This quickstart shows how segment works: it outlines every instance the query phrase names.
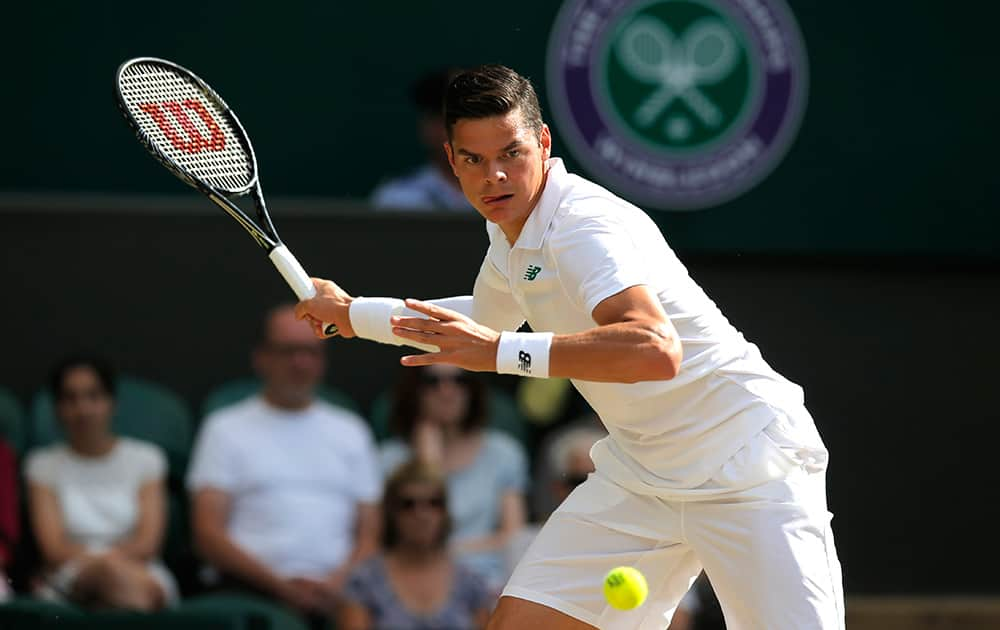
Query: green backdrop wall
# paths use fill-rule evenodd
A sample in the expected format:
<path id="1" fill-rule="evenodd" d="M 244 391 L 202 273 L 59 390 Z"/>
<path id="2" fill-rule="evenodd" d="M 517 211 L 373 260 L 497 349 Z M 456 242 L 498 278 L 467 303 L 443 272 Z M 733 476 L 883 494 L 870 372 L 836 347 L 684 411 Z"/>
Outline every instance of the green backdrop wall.
<path id="1" fill-rule="evenodd" d="M 0 153 L 0 191 L 76 191 L 186 193 L 132 142 L 112 103 L 112 73 L 123 59 L 139 55 L 159 55 L 191 67 L 219 89 L 243 119 L 257 147 L 266 192 L 327 197 L 363 197 L 382 177 L 403 172 L 421 159 L 405 88 L 416 75 L 432 67 L 499 61 L 535 78 L 544 99 L 544 58 L 549 30 L 561 3 L 555 0 L 508 0 L 501 4 L 457 0 L 357 2 L 274 2 L 226 0 L 140 4 L 119 2 L 59 0 L 46 3 L 13 3 L 5 7 L 5 98 L 0 100 L 5 150 Z M 791 150 L 773 174 L 749 193 L 721 206 L 693 213 L 654 213 L 674 245 L 687 250 L 923 254 L 997 257 L 1000 197 L 993 156 L 1000 99 L 991 82 L 995 52 L 989 48 L 996 11 L 987 2 L 955 8 L 930 1 L 851 4 L 796 0 L 789 3 L 803 32 L 810 62 L 810 93 L 803 125 Z M 567 156 L 556 125 L 556 151 Z"/>

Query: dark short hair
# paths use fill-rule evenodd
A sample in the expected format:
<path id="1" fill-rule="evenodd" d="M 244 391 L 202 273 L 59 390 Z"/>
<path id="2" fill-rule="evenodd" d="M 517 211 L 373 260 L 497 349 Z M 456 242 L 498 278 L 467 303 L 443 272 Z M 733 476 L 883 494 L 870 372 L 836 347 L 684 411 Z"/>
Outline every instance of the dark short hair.
<path id="1" fill-rule="evenodd" d="M 403 368 L 396 383 L 390 408 L 389 421 L 390 430 L 397 436 L 407 441 L 411 440 L 420 410 L 421 389 L 424 385 L 424 375 L 428 370 L 427 366 Z M 460 379 L 467 389 L 469 394 L 468 407 L 461 421 L 461 427 L 464 432 L 469 432 L 482 427 L 486 424 L 488 412 L 488 390 L 476 373 L 463 371 Z"/>
<path id="2" fill-rule="evenodd" d="M 478 67 L 459 74 L 452 79 L 445 93 L 444 116 L 447 133 L 450 141 L 454 125 L 461 119 L 478 119 L 504 115 L 516 109 L 520 111 L 524 121 L 539 138 L 543 124 L 537 95 L 530 81 L 513 70 L 503 65 L 490 64 Z"/>
<path id="3" fill-rule="evenodd" d="M 446 477 L 439 468 L 413 459 L 403 464 L 392 473 L 386 483 L 383 495 L 381 540 L 384 550 L 391 550 L 399 544 L 399 533 L 395 519 L 400 506 L 402 487 L 411 484 L 426 484 L 434 487 L 444 500 L 443 510 L 444 514 L 444 522 L 437 543 L 438 548 L 444 548 L 451 533 L 452 521 L 448 510 L 447 487 Z"/>
<path id="4" fill-rule="evenodd" d="M 84 353 L 78 353 L 64 358 L 57 363 L 51 371 L 49 384 L 55 401 L 62 399 L 66 379 L 70 371 L 80 368 L 90 369 L 96 376 L 102 388 L 109 397 L 114 398 L 117 390 L 117 382 L 115 370 L 109 361 L 102 357 L 96 355 Z"/>

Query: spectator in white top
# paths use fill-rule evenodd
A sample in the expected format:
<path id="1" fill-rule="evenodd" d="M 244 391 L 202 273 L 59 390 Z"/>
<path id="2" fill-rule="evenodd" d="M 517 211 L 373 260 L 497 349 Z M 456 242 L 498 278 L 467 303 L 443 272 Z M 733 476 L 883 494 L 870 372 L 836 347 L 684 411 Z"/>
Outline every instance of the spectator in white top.
<path id="1" fill-rule="evenodd" d="M 376 549 L 379 529 L 376 505 L 380 495 L 381 481 L 372 436 L 364 420 L 351 412 L 316 399 L 315 391 L 325 371 L 325 349 L 304 323 L 296 321 L 291 307 L 281 306 L 269 312 L 252 362 L 263 383 L 261 393 L 209 415 L 197 440 L 187 482 L 193 499 L 193 530 L 197 547 L 204 559 L 219 572 L 217 587 L 249 591 L 276 598 L 319 623 L 330 613 L 348 572 Z"/>
<path id="2" fill-rule="evenodd" d="M 67 441 L 37 450 L 29 455 L 26 466 L 31 524 L 45 565 L 44 578 L 37 594 L 49 599 L 66 600 L 85 605 L 148 611 L 158 609 L 177 599 L 176 582 L 157 558 L 166 522 L 165 456 L 155 445 L 114 435 L 110 430 L 114 407 L 115 382 L 112 370 L 102 359 L 81 356 L 64 360 L 53 370 L 52 385 L 56 411 Z"/>
<path id="3" fill-rule="evenodd" d="M 410 99 L 419 113 L 418 130 L 421 143 L 426 152 L 426 163 L 409 174 L 384 181 L 378 185 L 371 195 L 371 202 L 376 209 L 431 211 L 461 211 L 470 214 L 475 211 L 465 197 L 448 161 L 443 145 L 447 141 L 443 115 L 443 96 L 449 80 L 457 71 L 441 70 L 422 75 L 410 88 Z"/>

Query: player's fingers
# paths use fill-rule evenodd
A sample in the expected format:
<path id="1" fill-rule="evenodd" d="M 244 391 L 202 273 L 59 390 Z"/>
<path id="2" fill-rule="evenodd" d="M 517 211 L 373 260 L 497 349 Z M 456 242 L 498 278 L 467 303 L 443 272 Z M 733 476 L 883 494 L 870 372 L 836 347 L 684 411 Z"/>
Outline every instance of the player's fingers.
<path id="1" fill-rule="evenodd" d="M 311 318 L 310 314 L 310 310 L 312 299 L 308 299 L 299 302 L 294 308 L 294 312 L 297 319 L 302 320 L 307 318 Z"/>
<path id="2" fill-rule="evenodd" d="M 418 342 L 434 345 L 440 347 L 442 342 L 446 340 L 442 336 L 433 332 L 416 330 L 400 327 L 393 327 L 392 331 L 396 336 Z"/>
<path id="3" fill-rule="evenodd" d="M 417 355 L 409 355 L 403 356 L 400 360 L 401 364 L 408 367 L 423 366 L 444 363 L 451 363 L 450 358 L 453 354 L 449 352 L 437 352 Z"/>
<path id="4" fill-rule="evenodd" d="M 391 316 L 390 320 L 390 324 L 395 327 L 399 327 L 408 329 L 439 333 L 444 332 L 444 325 L 441 321 L 420 317 Z"/>
<path id="5" fill-rule="evenodd" d="M 409 298 L 405 300 L 406 306 L 411 309 L 425 314 L 442 321 L 454 321 L 463 317 L 461 314 L 437 305 L 419 300 Z"/>

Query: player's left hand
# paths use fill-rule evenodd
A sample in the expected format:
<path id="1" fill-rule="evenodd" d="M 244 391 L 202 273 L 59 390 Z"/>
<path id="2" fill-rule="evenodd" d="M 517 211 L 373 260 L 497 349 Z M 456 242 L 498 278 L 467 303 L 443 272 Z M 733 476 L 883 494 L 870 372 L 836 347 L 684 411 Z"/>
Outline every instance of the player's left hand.
<path id="1" fill-rule="evenodd" d="M 406 307 L 424 314 L 429 318 L 395 316 L 390 320 L 395 335 L 407 339 L 440 347 L 440 352 L 402 357 L 401 362 L 404 366 L 418 366 L 445 363 L 473 371 L 495 371 L 497 350 L 500 336 L 498 332 L 479 324 L 461 313 L 419 300 L 406 299 Z"/>

